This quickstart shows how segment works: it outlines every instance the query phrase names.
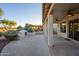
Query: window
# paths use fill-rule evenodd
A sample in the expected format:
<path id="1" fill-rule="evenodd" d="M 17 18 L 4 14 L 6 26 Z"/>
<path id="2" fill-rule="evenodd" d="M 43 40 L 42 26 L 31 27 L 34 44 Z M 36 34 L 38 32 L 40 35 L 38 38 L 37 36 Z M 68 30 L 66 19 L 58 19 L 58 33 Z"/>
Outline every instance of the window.
<path id="1" fill-rule="evenodd" d="M 62 22 L 60 25 L 60 31 L 64 33 L 66 33 L 66 22 Z"/>

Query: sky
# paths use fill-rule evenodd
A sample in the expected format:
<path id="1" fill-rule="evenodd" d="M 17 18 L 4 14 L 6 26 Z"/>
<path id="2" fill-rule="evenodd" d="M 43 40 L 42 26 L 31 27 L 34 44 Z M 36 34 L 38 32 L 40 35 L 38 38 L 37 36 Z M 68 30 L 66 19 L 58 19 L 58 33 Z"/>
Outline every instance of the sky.
<path id="1" fill-rule="evenodd" d="M 16 21 L 17 25 L 15 26 L 19 26 L 20 25 L 24 27 L 26 23 L 28 23 L 36 25 L 42 25 L 42 4 L 36 3 L 0 3 L 0 9 L 1 7 L 4 13 L 2 17 L 2 19 L 6 19 Z"/>

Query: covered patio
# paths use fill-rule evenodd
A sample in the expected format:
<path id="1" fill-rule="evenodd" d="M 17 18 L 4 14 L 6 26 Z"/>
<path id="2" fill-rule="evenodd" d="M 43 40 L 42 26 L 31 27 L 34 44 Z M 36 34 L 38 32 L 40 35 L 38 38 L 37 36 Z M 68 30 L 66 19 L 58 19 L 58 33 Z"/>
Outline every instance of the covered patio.
<path id="1" fill-rule="evenodd" d="M 79 56 L 79 44 L 76 43 L 70 40 L 64 38 L 58 35 L 53 35 L 54 43 L 54 47 L 50 47 L 49 50 L 50 48 L 50 52 L 52 56 Z"/>
<path id="2" fill-rule="evenodd" d="M 43 24 L 43 28 L 46 41 L 51 51 L 52 53 L 53 51 L 52 55 L 65 55 L 63 56 L 68 55 L 79 55 L 79 47 L 78 49 L 79 45 L 79 4 L 77 3 L 44 3 L 43 6 L 43 22 L 42 20 Z"/>

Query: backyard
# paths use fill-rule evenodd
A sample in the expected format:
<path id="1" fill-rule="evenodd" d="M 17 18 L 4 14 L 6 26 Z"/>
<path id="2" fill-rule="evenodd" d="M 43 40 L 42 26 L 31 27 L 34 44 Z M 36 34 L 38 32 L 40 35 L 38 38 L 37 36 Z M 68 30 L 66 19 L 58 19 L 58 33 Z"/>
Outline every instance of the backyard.
<path id="1" fill-rule="evenodd" d="M 16 14 L 15 12 L 17 12 L 15 11 L 16 6 L 20 5 L 18 4 L 15 6 L 15 4 L 10 4 L 9 6 L 8 4 L 1 4 L 2 6 L 0 7 L 0 54 L 4 47 L 10 43 L 14 41 L 19 41 L 21 39 L 21 40 L 26 38 L 28 39 L 27 36 L 29 37 L 35 34 L 36 33 L 37 35 L 42 33 L 38 33 L 38 32 L 42 32 L 43 31 L 43 28 L 42 25 L 38 24 L 35 25 L 35 24 L 33 24 L 30 22 L 30 23 L 27 23 L 28 20 L 25 22 L 26 19 L 27 19 L 26 16 L 27 14 L 25 15 L 25 18 L 26 18 L 24 21 L 22 17 L 20 17 L 20 15 L 18 13 L 17 16 L 14 15 Z M 5 7 L 7 5 L 8 8 L 11 9 L 11 6 L 10 5 L 13 5 L 14 6 L 14 9 L 11 10 L 9 11 L 9 10 L 6 9 L 6 7 Z M 23 6 L 27 6 L 28 7 L 27 4 L 24 5 L 24 4 L 22 4 L 23 5 L 22 7 L 20 7 L 20 9 L 23 8 Z M 17 18 L 18 17 L 18 19 L 14 19 L 14 16 Z M 14 14 L 11 13 L 10 11 L 14 12 Z M 20 22 L 22 20 L 23 23 L 22 24 Z M 26 10 L 25 11 L 23 14 L 25 14 Z M 25 7 L 24 8 L 23 10 L 25 9 Z M 33 11 L 34 13 L 35 11 Z M 9 14 L 9 16 L 7 16 Z M 22 14 L 21 16 L 23 16 Z M 19 13 L 19 12 L 17 11 Z M 7 13 L 7 12 L 9 12 Z M 11 16 L 11 15 L 13 15 Z M 13 17 L 11 18 L 11 17 Z M 23 26 L 23 25 L 25 25 Z M 21 5 L 21 4 L 20 4 Z M 30 5 L 30 4 L 29 4 Z M 39 5 L 39 4 L 38 4 Z M 36 6 L 37 7 L 37 6 Z M 5 7 L 5 8 L 4 7 Z M 27 9 L 27 8 L 26 8 Z M 31 15 L 31 14 L 30 14 Z M 6 16 L 5 16 L 6 15 Z M 34 17 L 34 16 L 33 16 Z M 21 19 L 20 18 L 21 18 Z M 20 20 L 20 21 L 19 21 Z M 37 33 L 36 33 L 37 32 Z"/>

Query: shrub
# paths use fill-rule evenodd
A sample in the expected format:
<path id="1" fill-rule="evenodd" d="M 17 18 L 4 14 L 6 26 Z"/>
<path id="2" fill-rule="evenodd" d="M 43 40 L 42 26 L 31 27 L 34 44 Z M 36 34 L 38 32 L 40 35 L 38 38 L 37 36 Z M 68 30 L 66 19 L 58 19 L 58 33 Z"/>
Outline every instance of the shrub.
<path id="1" fill-rule="evenodd" d="M 17 36 L 17 32 L 15 30 L 12 30 L 5 32 L 4 35 L 6 39 L 10 41 L 15 40 L 16 40 Z"/>
<path id="2" fill-rule="evenodd" d="M 0 38 L 3 34 L 2 31 L 1 33 L 0 31 Z"/>

